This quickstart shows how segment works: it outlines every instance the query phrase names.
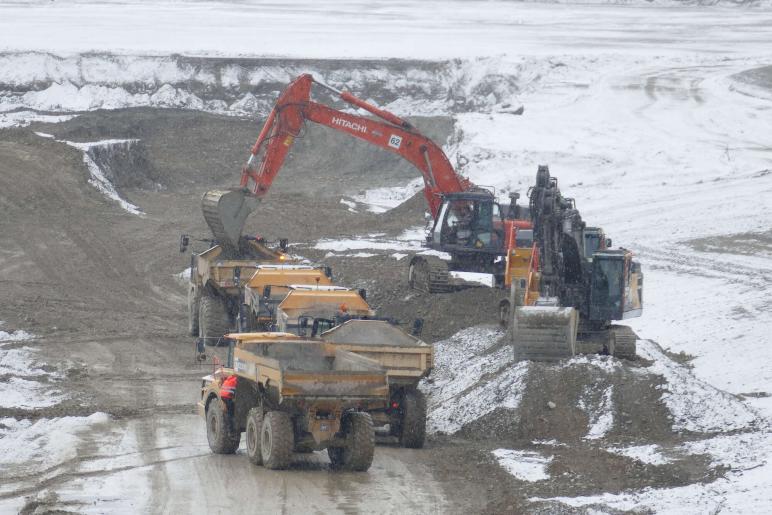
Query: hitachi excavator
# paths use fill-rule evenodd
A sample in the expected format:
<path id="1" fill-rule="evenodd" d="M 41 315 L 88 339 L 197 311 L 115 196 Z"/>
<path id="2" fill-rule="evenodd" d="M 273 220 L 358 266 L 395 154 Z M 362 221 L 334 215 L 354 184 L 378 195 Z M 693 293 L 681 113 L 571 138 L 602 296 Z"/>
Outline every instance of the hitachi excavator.
<path id="1" fill-rule="evenodd" d="M 504 284 L 506 277 L 504 262 L 518 211 L 517 206 L 506 209 L 498 204 L 492 191 L 477 187 L 465 178 L 456 173 L 442 149 L 405 120 L 365 102 L 348 92 L 338 90 L 315 80 L 311 75 L 305 74 L 294 80 L 281 94 L 264 125 L 253 147 L 248 161 L 242 170 L 240 185 L 235 189 L 209 191 L 204 195 L 202 205 L 205 218 L 217 241 L 227 249 L 238 249 L 240 235 L 246 219 L 269 189 L 295 140 L 306 121 L 314 122 L 361 139 L 399 155 L 415 166 L 423 176 L 425 197 L 435 224 L 427 240 L 429 247 L 449 253 L 452 258 L 450 264 L 436 257 L 419 255 L 413 258 L 410 268 L 410 286 L 433 293 L 451 290 L 448 269 L 493 274 L 500 285 Z M 313 83 L 325 88 L 349 104 L 373 114 L 377 120 L 341 111 L 311 100 L 311 90 Z"/>
<path id="2" fill-rule="evenodd" d="M 556 181 L 540 170 L 527 207 L 517 205 L 518 194 L 511 195 L 508 207 L 499 204 L 492 190 L 476 186 L 456 172 L 442 149 L 407 121 L 368 103 L 346 91 L 340 91 L 305 74 L 295 79 L 280 95 L 251 150 L 251 155 L 243 168 L 239 188 L 208 191 L 203 198 L 202 205 L 205 218 L 219 244 L 237 252 L 244 223 L 271 186 L 296 138 L 308 120 L 350 135 L 397 154 L 411 163 L 422 173 L 425 195 L 434 223 L 427 237 L 427 247 L 450 254 L 450 262 L 428 255 L 415 255 L 410 262 L 408 278 L 411 287 L 432 293 L 452 290 L 449 270 L 493 274 L 496 286 L 512 288 L 511 298 L 500 307 L 519 322 L 520 334 L 530 339 L 532 332 L 537 345 L 525 348 L 519 356 L 538 359 L 575 353 L 579 317 L 583 322 L 581 335 L 602 332 L 601 341 L 608 335 L 609 321 L 637 315 L 635 310 L 617 309 L 623 300 L 608 297 L 605 305 L 594 291 L 596 273 L 605 273 L 608 281 L 626 291 L 630 289 L 631 272 L 635 267 L 628 251 L 607 251 L 600 229 L 585 228 L 571 201 L 560 196 Z M 373 114 L 374 119 L 338 110 L 310 99 L 313 84 L 326 89 L 348 104 Z M 556 337 L 561 339 L 554 352 L 542 352 L 541 344 Z M 578 220 L 581 231 L 569 231 L 570 220 Z M 582 254 L 578 261 L 562 254 L 574 250 Z M 565 235 L 570 235 L 576 243 L 575 250 L 566 243 Z M 610 352 L 611 348 L 603 342 L 599 350 Z M 603 243 L 592 247 L 599 237 Z M 620 255 L 624 266 L 617 267 Z M 605 267 L 606 260 L 617 264 Z"/>

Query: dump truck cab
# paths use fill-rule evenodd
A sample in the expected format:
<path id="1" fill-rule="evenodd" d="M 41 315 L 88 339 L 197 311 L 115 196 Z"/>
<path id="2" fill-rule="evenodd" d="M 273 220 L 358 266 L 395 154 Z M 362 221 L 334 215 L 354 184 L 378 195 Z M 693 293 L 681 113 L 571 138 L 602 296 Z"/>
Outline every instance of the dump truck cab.
<path id="1" fill-rule="evenodd" d="M 259 266 L 243 287 L 242 304 L 239 328 L 242 333 L 265 328 L 267 329 L 276 324 L 276 307 L 287 295 L 293 286 L 307 285 L 311 287 L 323 287 L 332 286 L 332 273 L 329 267 L 300 264 L 268 264 Z"/>
<path id="2" fill-rule="evenodd" d="M 375 316 L 375 311 L 369 306 L 364 297 L 363 292 L 337 286 L 324 286 L 292 285 L 286 296 L 277 306 L 275 318 L 278 331 L 293 333 L 303 336 L 313 336 L 333 327 L 336 319 L 345 318 L 366 318 Z"/>

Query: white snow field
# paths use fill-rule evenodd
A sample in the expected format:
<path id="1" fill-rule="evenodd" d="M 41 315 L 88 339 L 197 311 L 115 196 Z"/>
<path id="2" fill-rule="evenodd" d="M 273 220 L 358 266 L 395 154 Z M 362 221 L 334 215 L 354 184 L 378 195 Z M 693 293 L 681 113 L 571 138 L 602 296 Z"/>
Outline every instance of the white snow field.
<path id="1" fill-rule="evenodd" d="M 502 196 L 513 189 L 525 194 L 539 164 L 546 162 L 589 224 L 603 227 L 616 244 L 632 249 L 643 263 L 645 278 L 645 316 L 630 322 L 642 339 L 657 341 L 664 349 L 694 355 L 692 371 L 673 366 L 655 346 L 643 343 L 641 350 L 668 382 L 665 399 L 678 427 L 723 433 L 745 426 L 758 412 L 768 421 L 772 414 L 772 231 L 772 74 L 758 72 L 772 64 L 772 10 L 768 7 L 700 6 L 562 5 L 492 1 L 364 2 L 155 2 L 117 1 L 0 2 L 0 126 L 24 125 L 34 120 L 60 121 L 82 110 L 146 105 L 191 108 L 236 114 L 264 112 L 271 105 L 242 90 L 233 98 L 202 98 L 182 86 L 189 81 L 226 90 L 244 82 L 255 88 L 267 81 L 281 82 L 304 70 L 234 66 L 215 77 L 176 60 L 170 54 L 197 56 L 449 60 L 437 77 L 414 69 L 397 80 L 378 67 L 325 80 L 356 93 L 369 83 L 386 83 L 388 91 L 400 91 L 412 82 L 427 87 L 427 97 L 389 100 L 384 106 L 400 115 L 443 114 L 454 116 L 457 134 L 444 148 L 475 183 L 494 186 Z M 733 466 L 724 478 L 713 483 L 557 500 L 572 506 L 686 513 L 768 513 L 772 508 L 772 440 L 763 426 L 756 433 L 719 435 L 690 452 L 706 452 Z M 368 250 L 413 251 L 416 239 L 405 237 L 386 244 L 371 234 L 343 242 L 319 242 L 329 251 L 368 254 Z M 355 200 L 378 212 L 394 207 L 415 190 L 415 181 L 365 193 Z M 442 410 L 431 413 L 432 430 L 454 432 L 465 422 Z M 450 398 L 460 393 L 462 378 L 435 377 L 436 394 Z M 501 376 L 495 388 L 516 387 L 527 365 L 517 365 Z M 655 462 L 666 459 L 648 447 L 617 451 Z M 601 415 L 586 438 L 602 437 L 608 426 Z M 498 396 L 508 406 L 518 405 L 516 389 Z M 473 345 L 479 335 L 470 330 L 454 337 Z M 485 367 L 494 354 L 472 359 L 469 366 Z M 512 106 L 525 107 L 523 116 L 512 115 Z M 468 103 L 452 101 L 450 91 Z"/>

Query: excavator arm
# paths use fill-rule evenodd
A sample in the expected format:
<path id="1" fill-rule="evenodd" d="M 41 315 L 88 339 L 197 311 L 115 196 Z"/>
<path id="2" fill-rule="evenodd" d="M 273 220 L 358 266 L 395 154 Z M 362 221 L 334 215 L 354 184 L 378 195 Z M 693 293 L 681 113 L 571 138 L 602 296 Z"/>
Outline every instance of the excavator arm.
<path id="1" fill-rule="evenodd" d="M 425 185 L 424 193 L 433 215 L 437 214 L 440 204 L 439 194 L 469 190 L 470 183 L 456 173 L 442 149 L 430 139 L 422 135 L 408 122 L 391 113 L 380 109 L 356 97 L 349 92 L 341 91 L 314 80 L 311 75 L 306 74 L 299 77 L 289 85 L 281 95 L 265 124 L 253 148 L 249 161 L 243 170 L 241 183 L 242 187 L 249 187 L 254 195 L 260 196 L 267 192 L 280 169 L 295 139 L 299 135 L 306 120 L 337 130 L 399 155 L 412 164 L 422 173 Z M 351 105 L 365 110 L 378 117 L 381 121 L 349 113 L 310 100 L 311 88 L 315 82 Z M 255 169 L 255 163 L 264 144 L 266 149 L 259 164 Z"/>

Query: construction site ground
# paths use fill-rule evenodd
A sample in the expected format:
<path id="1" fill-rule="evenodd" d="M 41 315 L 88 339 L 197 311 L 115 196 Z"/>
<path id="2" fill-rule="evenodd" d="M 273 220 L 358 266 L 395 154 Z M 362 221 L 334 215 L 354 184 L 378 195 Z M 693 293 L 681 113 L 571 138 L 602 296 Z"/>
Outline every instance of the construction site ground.
<path id="1" fill-rule="evenodd" d="M 208 449 L 202 420 L 193 413 L 199 384 L 209 367 L 196 364 L 192 339 L 186 337 L 185 288 L 177 275 L 186 267 L 186 256 L 177 252 L 179 233 L 208 234 L 197 207 L 202 192 L 215 184 L 225 185 L 232 179 L 220 162 L 232 162 L 240 144 L 253 136 L 253 122 L 184 111 L 142 109 L 85 114 L 67 123 L 4 130 L 0 151 L 0 186 L 4 213 L 1 305 L 6 324 L 35 334 L 35 339 L 6 344 L 4 348 L 34 347 L 36 361 L 54 375 L 46 381 L 64 396 L 60 403 L 32 410 L 4 405 L 1 416 L 31 420 L 108 414 L 79 432 L 68 460 L 35 470 L 31 462 L 20 464 L 0 494 L 4 503 L 14 500 L 25 513 L 43 507 L 80 511 L 83 493 L 72 501 L 74 488 L 90 489 L 94 478 L 110 486 L 91 492 L 99 503 L 131 504 L 149 481 L 151 506 L 171 512 L 230 506 L 225 492 L 239 491 L 239 503 L 253 503 L 279 510 L 305 509 L 310 498 L 315 510 L 406 510 L 410 512 L 556 510 L 554 503 L 532 502 L 531 497 L 572 496 L 652 487 L 669 487 L 713 480 L 723 472 L 704 455 L 685 455 L 670 464 L 655 466 L 606 451 L 607 445 L 644 444 L 674 449 L 696 437 L 673 432 L 671 418 L 661 399 L 662 377 L 645 372 L 646 363 L 612 363 L 611 358 L 592 358 L 567 367 L 532 364 L 518 410 L 502 408 L 462 426 L 456 434 L 433 433 L 423 451 L 379 446 L 373 468 L 366 474 L 332 474 L 323 454 L 299 457 L 290 472 L 276 473 L 252 466 L 243 456 L 213 456 Z M 359 186 L 330 167 L 326 173 L 286 173 L 248 225 L 269 237 L 289 236 L 297 254 L 322 261 L 327 253 L 306 245 L 314 240 L 377 232 L 397 234 L 423 216 L 422 198 L 415 198 L 385 216 L 351 213 L 331 189 L 319 193 L 317 185 L 340 182 L 354 189 Z M 436 342 L 451 337 L 463 328 L 484 325 L 491 353 L 505 348 L 494 307 L 501 292 L 480 287 L 442 295 L 417 294 L 406 288 L 404 260 L 381 254 L 370 257 L 326 257 L 341 284 L 367 288 L 380 313 L 408 322 L 418 316 L 425 320 L 424 338 Z M 122 192 L 146 214 L 135 217 L 102 198 L 87 182 L 80 150 L 35 134 L 36 130 L 52 134 L 56 140 L 94 141 L 119 137 L 140 137 L 143 142 L 133 173 L 164 185 L 163 191 L 127 186 Z M 632 403 L 612 411 L 615 429 L 598 439 L 585 439 L 592 420 L 576 406 L 588 386 L 596 396 L 611 386 Z M 491 452 L 502 447 L 552 455 L 548 481 L 528 482 L 511 476 L 498 464 Z M 471 383 L 484 383 L 502 367 L 515 365 L 497 362 Z M 446 131 L 447 120 L 421 120 L 423 126 Z M 457 396 L 457 413 L 478 408 Z M 363 147 L 356 159 L 366 162 L 370 149 Z"/>
<path id="2" fill-rule="evenodd" d="M 769 363 L 772 191 L 768 117 L 771 86 L 767 54 L 769 11 L 706 10 L 703 17 L 681 10 L 561 7 L 559 18 L 544 7 L 524 6 L 517 20 L 482 12 L 475 3 L 460 2 L 456 16 L 482 16 L 469 49 L 437 44 L 419 60 L 398 60 L 418 45 L 392 48 L 373 34 L 374 46 L 352 50 L 352 61 L 221 57 L 225 50 L 205 38 L 192 57 L 170 56 L 192 41 L 185 18 L 173 18 L 183 35 L 152 52 L 107 23 L 93 37 L 135 54 L 82 53 L 78 37 L 58 39 L 64 57 L 46 54 L 40 38 L 20 39 L 0 62 L 0 512 L 43 513 L 167 512 L 171 513 L 242 511 L 340 513 L 766 513 L 772 505 Z M 423 338 L 435 344 L 435 371 L 421 385 L 429 404 L 427 444 L 420 451 L 379 444 L 368 473 L 334 473 L 325 453 L 297 455 L 289 471 L 270 471 L 250 464 L 243 448 L 234 456 L 212 455 L 195 404 L 202 378 L 212 367 L 197 362 L 193 339 L 188 337 L 185 277 L 190 255 L 178 253 L 180 234 L 208 237 L 199 202 L 205 190 L 234 185 L 260 124 L 285 79 L 307 69 L 407 117 L 447 150 L 474 182 L 525 193 L 539 163 L 548 162 L 589 223 L 603 226 L 616 244 L 633 249 L 645 272 L 644 317 L 630 323 L 639 335 L 637 361 L 583 355 L 559 364 L 515 363 L 496 310 L 502 291 L 474 286 L 453 293 L 430 295 L 409 291 L 406 282 L 407 255 L 421 250 L 426 203 L 415 187 L 418 174 L 398 158 L 318 127 L 307 126 L 268 196 L 248 220 L 246 231 L 270 239 L 289 238 L 293 255 L 332 266 L 337 284 L 368 290 L 368 303 L 409 327 L 415 318 L 425 319 Z M 516 51 L 501 47 L 497 31 L 522 26 L 513 36 L 530 55 L 518 60 L 474 57 Z M 44 11 L 0 5 L 33 28 Z M 303 55 L 303 47 L 264 48 L 264 55 Z M 423 27 L 416 29 L 424 42 L 454 39 Z M 320 45 L 311 55 L 338 57 L 344 52 Z M 608 32 L 580 29 L 601 17 Z M 82 7 L 86 21 L 108 15 Z M 652 34 L 627 30 L 632 22 L 651 28 Z M 523 116 L 514 114 L 517 100 L 526 107 Z"/>

